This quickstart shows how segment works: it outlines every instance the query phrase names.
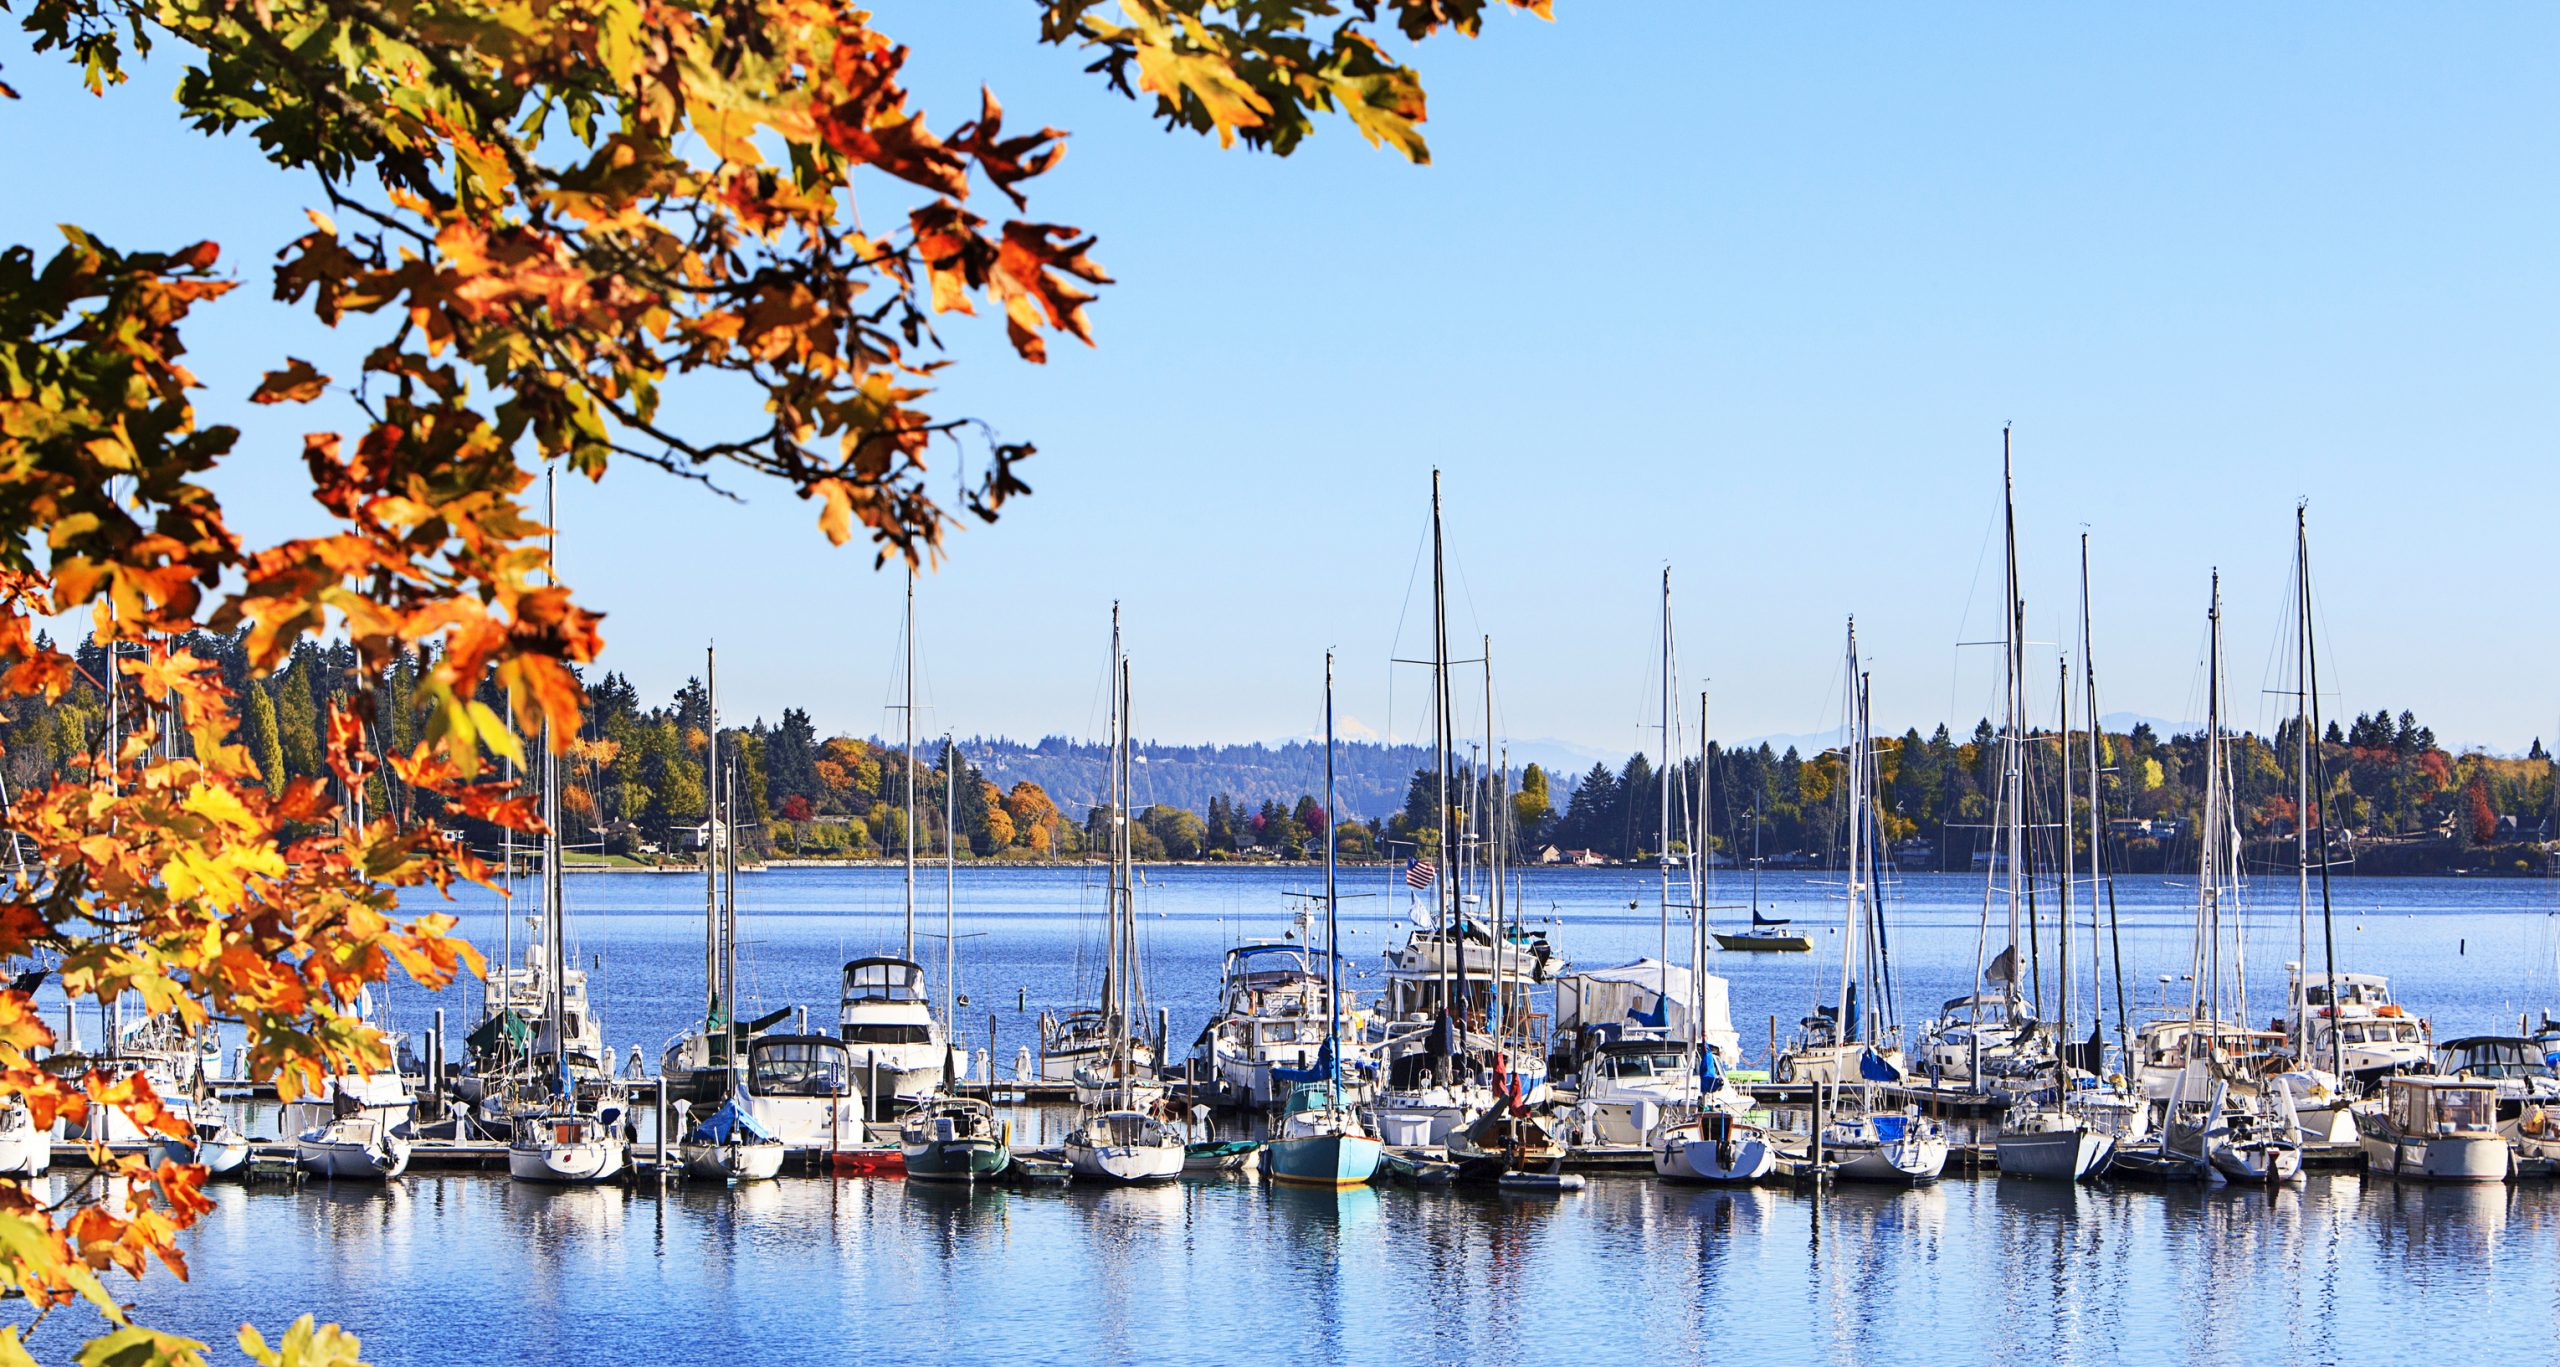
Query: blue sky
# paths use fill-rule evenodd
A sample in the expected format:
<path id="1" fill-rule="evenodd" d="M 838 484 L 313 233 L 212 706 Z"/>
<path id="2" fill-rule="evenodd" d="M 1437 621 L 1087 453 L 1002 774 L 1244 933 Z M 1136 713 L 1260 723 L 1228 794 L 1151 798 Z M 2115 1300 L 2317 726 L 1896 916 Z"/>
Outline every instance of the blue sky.
<path id="1" fill-rule="evenodd" d="M 1422 677 L 1388 661 L 1427 650 L 1427 582 L 1412 579 L 1434 464 L 1447 471 L 1457 637 L 1493 634 L 1504 732 L 1618 754 L 1651 742 L 1656 580 L 1674 566 L 1687 689 L 1711 676 L 1719 736 L 1818 731 L 1836 721 L 1841 621 L 1856 613 L 1885 730 L 1994 709 L 1996 653 L 1956 647 L 1996 630 L 1999 429 L 2015 423 L 2026 598 L 2039 639 L 2072 633 L 2078 533 L 2093 536 L 2103 707 L 2170 718 L 2198 717 L 2207 573 L 2225 572 L 2235 711 L 2254 722 L 2273 707 L 2296 499 L 2310 498 L 2332 712 L 2411 706 L 2447 740 L 2513 750 L 2560 729 L 2548 600 L 2560 307 L 2551 68 L 2560 11 L 2537 5 L 1767 7 L 1561 0 L 1557 23 L 1497 18 L 1484 39 L 1424 45 L 1435 165 L 1411 168 L 1336 126 L 1286 161 L 1166 134 L 1035 35 L 1030 5 L 885 0 L 879 23 L 916 47 L 908 75 L 947 127 L 991 84 L 1015 119 L 1073 131 L 1033 211 L 1101 234 L 1096 255 L 1120 280 L 1093 309 L 1099 349 L 1059 346 L 1045 369 L 1006 360 L 996 328 L 954 324 L 961 364 L 939 405 L 1039 443 L 1030 499 L 955 539 L 951 563 L 922 585 L 929 726 L 1020 735 L 1097 733 L 1108 604 L 1125 602 L 1143 733 L 1181 741 L 1303 736 L 1316 724 L 1322 651 L 1341 652 L 1342 710 L 1362 728 L 1413 737 L 1426 720 Z M 811 507 L 768 488 L 728 506 L 636 466 L 564 496 L 568 577 L 607 616 L 608 664 L 662 695 L 719 639 L 727 714 L 809 705 L 833 729 L 891 727 L 899 583 L 816 535 Z M 233 403 L 274 355 L 343 356 L 347 344 L 265 299 L 265 262 L 315 197 L 236 140 L 210 145 L 175 121 L 166 59 L 100 102 L 9 35 L 0 62 L 26 99 L 5 107 L 8 240 L 49 244 L 64 219 L 136 245 L 216 237 L 248 284 L 192 334 L 211 409 L 251 436 L 227 494 L 252 535 L 312 526 L 295 453 L 311 414 L 241 413 Z"/>

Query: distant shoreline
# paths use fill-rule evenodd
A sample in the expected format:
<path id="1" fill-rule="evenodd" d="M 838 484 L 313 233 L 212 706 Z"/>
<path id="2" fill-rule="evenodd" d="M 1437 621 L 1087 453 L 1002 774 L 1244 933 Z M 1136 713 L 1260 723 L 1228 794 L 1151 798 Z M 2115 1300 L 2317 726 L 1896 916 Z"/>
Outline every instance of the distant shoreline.
<path id="1" fill-rule="evenodd" d="M 2550 876 L 2539 870 L 2388 867 L 2367 870 L 2349 869 L 2338 876 L 2346 878 L 2385 879 L 2410 878 L 2476 878 L 2508 881 L 2538 879 Z M 741 864 L 741 872 L 817 869 L 902 869 L 903 860 L 891 858 L 782 858 Z M 1322 860 L 1139 860 L 1135 866 L 1150 869 L 1255 869 L 1322 870 Z M 564 864 L 563 876 L 586 874 L 701 876 L 700 864 L 674 863 L 663 865 L 572 863 Z M 1106 867 L 1102 861 L 1071 860 L 975 859 L 961 862 L 966 869 L 1040 871 Z M 1540 864 L 1513 866 L 1515 872 L 1598 874 L 1652 871 L 1651 864 L 1621 863 L 1604 865 Z M 1371 872 L 1396 868 L 1402 861 L 1341 862 L 1336 867 Z M 1903 870 L 1904 874 L 1956 877 L 1983 876 L 1980 870 Z M 1838 872 L 1817 866 L 1766 870 L 1778 874 Z M 920 872 L 939 868 L 940 860 L 918 860 Z M 1724 869 L 1717 872 L 1739 876 L 1744 870 Z M 2131 876 L 2176 876 L 2145 873 Z"/>

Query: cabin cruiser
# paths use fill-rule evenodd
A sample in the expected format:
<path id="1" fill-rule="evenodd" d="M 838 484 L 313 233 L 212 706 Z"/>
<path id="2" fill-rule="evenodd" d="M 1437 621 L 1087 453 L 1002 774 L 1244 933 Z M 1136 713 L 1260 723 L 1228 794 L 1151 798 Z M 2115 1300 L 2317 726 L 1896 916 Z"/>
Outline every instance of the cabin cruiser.
<path id="1" fill-rule="evenodd" d="M 1730 1016 L 1730 984 L 1724 977 L 1645 957 L 1625 965 L 1568 972 L 1556 980 L 1556 1006 L 1551 1075 L 1560 1077 L 1580 1072 L 1601 1048 L 1618 1039 L 1648 1035 L 1678 1043 L 1703 1041 L 1728 1068 L 1740 1063 L 1741 1042 Z"/>
<path id="2" fill-rule="evenodd" d="M 2296 973 L 2289 1010 L 2287 1035 L 2300 1043 L 2303 1066 L 2331 1071 L 2356 1084 L 2367 1085 L 2390 1073 L 2424 1071 L 2431 1064 L 2426 1022 L 2411 1018 L 2391 996 L 2387 977 L 2375 973 Z"/>
<path id="3" fill-rule="evenodd" d="M 2542 1040 L 2524 1036 L 2473 1036 L 2444 1042 L 2437 1049 L 2435 1073 L 2460 1080 L 2486 1082 L 2495 1088 L 2499 1131 L 2509 1142 L 2516 1175 L 2536 1177 L 2560 1175 L 2560 1071 L 2546 1060 Z"/>
<path id="4" fill-rule="evenodd" d="M 839 1033 L 849 1048 L 857 1074 L 868 1080 L 876 1077 L 874 1101 L 884 1105 L 891 1099 L 913 1103 L 940 1090 L 945 1084 L 947 1041 L 942 1023 L 933 1020 L 920 965 L 906 959 L 877 956 L 850 961 L 843 967 Z"/>
<path id="5" fill-rule="evenodd" d="M 1275 1069 L 1302 1072 L 1316 1067 L 1328 1032 L 1330 1006 L 1322 953 L 1298 943 L 1254 943 L 1230 949 L 1225 956 L 1217 1011 L 1194 1044 L 1194 1056 L 1215 1080 L 1248 1107 L 1268 1110 L 1288 1099 L 1296 1079 L 1274 1076 Z M 1350 991 L 1341 1007 L 1346 1018 L 1355 1017 Z"/>
<path id="6" fill-rule="evenodd" d="M 2497 1086 L 2489 1081 L 2410 1073 L 2384 1079 L 2380 1096 L 2358 1104 L 2355 1111 L 2368 1171 L 2397 1178 L 2455 1182 L 2494 1182 L 2507 1180 L 2513 1168 L 2509 1141 L 2498 1126 Z"/>
<path id="7" fill-rule="evenodd" d="M 1487 927 L 1470 920 L 1453 936 L 1440 926 L 1420 926 L 1385 953 L 1386 985 L 1370 1032 L 1373 1055 L 1390 1066 L 1418 1054 L 1452 1048 L 1468 1059 L 1483 1060 L 1502 1053 L 1506 1067 L 1532 1100 L 1548 1081 L 1545 1041 L 1534 1032 L 1541 1019 L 1533 999 L 1536 991 L 1552 981 L 1562 962 L 1543 934 L 1509 927 L 1499 947 Z M 1441 1022 L 1452 1016 L 1464 1025 L 1464 1040 L 1451 1040 Z"/>
<path id="8" fill-rule="evenodd" d="M 780 1139 L 790 1150 L 827 1152 L 861 1143 L 864 1137 L 865 1097 L 847 1045 L 834 1036 L 768 1034 L 755 1037 L 748 1044 L 746 1068 L 736 1100 L 760 1128 Z"/>
<path id="9" fill-rule="evenodd" d="M 551 1021 L 551 995 L 540 963 L 532 966 L 493 969 L 488 983 L 492 1012 L 465 1039 L 470 1068 L 455 1090 L 485 1128 L 502 1136 L 510 1132 L 518 1116 L 550 1110 L 562 1086 L 608 1128 L 627 1120 L 629 1095 L 613 1069 L 612 1051 L 603 1043 L 601 1027 L 589 1005 L 587 973 L 578 969 L 564 970 L 558 996 L 559 1020 Z"/>

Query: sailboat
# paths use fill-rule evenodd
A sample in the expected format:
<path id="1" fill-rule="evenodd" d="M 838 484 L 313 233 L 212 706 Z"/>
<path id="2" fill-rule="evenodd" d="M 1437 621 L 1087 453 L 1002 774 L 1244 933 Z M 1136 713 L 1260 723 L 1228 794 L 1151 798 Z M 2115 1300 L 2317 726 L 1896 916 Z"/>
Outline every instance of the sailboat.
<path id="1" fill-rule="evenodd" d="M 894 1100 L 911 1102 L 933 1094 L 942 1087 L 951 1052 L 944 1021 L 935 1020 L 915 948 L 916 900 L 915 612 L 913 567 L 907 577 L 904 631 L 904 916 L 901 954 L 863 957 L 843 965 L 838 1026 L 873 1105 L 885 1108 Z"/>
<path id="2" fill-rule="evenodd" d="M 1073 1082 L 1079 1105 L 1095 1106 L 1114 1094 L 1140 1105 L 1151 1105 L 1164 1095 L 1155 1045 L 1142 1030 L 1146 996 L 1135 937 L 1134 869 L 1129 827 L 1135 816 L 1131 751 L 1125 754 L 1127 658 L 1123 655 L 1119 605 L 1112 608 L 1109 720 L 1112 748 L 1105 799 L 1111 833 L 1101 1005 L 1057 1019 L 1044 1012 L 1040 1022 L 1042 1078 Z"/>
<path id="3" fill-rule="evenodd" d="M 2072 1068 L 2073 1049 L 2057 1047 L 2041 1051 L 2051 1091 L 2012 1092 L 1995 1144 L 2000 1176 L 2078 1181 L 2100 1172 L 2112 1154 L 2116 1136 L 2078 1105 L 2087 1071 Z M 2076 871 L 2076 817 L 2073 803 L 2069 665 L 2060 665 L 2057 738 L 2060 755 L 2061 867 L 2056 911 L 2057 1007 L 2052 1039 L 2057 1042 L 2071 1040 L 2073 969 L 2071 938 Z M 2004 794 L 2003 825 L 2012 850 L 2022 849 L 2032 788 L 2026 781 L 2025 755 L 2017 755 L 2019 781 Z M 2013 636 L 2006 657 L 2011 708 L 2020 708 L 2025 690 L 2023 642 Z M 2015 908 L 2026 872 L 2013 860 L 2007 872 L 2011 906 Z M 2013 1064 L 2035 1062 L 2032 1054 L 2013 1056 Z M 2013 603 L 2012 624 L 2022 620 L 2023 610 Z M 2019 730 L 2016 712 L 2012 712 L 2012 732 Z"/>
<path id="4" fill-rule="evenodd" d="M 2309 1143 L 2355 1142 L 2358 1131 L 2350 1106 L 2352 1092 L 2374 1087 L 2391 1075 L 2432 1071 L 2430 1045 L 2420 1021 L 2393 997 L 2386 976 L 2340 971 L 2331 898 L 2326 783 L 2315 789 L 2314 772 L 2323 769 L 2317 748 L 2320 720 L 2317 690 L 2317 655 L 2307 533 L 2307 504 L 2296 505 L 2296 675 L 2293 759 L 2296 779 L 2297 959 L 2289 968 L 2286 1051 L 2293 1065 L 2272 1082 L 2289 1093 Z M 2320 924 L 2325 968 L 2311 970 L 2311 868 L 2316 857 L 2319 866 Z M 2316 852 L 2311 837 L 2315 823 L 2320 837 Z"/>
<path id="5" fill-rule="evenodd" d="M 1524 1035 L 1530 988 L 1547 976 L 1554 950 L 1542 939 L 1532 939 L 1469 919 L 1459 875 L 1461 847 L 1453 798 L 1454 712 L 1448 636 L 1444 529 L 1439 471 L 1434 470 L 1432 496 L 1434 756 L 1437 787 L 1434 849 L 1416 852 L 1404 871 L 1407 888 L 1431 894 L 1432 909 L 1386 957 L 1385 1019 L 1400 1022 L 1376 1042 L 1388 1076 L 1370 1112 L 1377 1131 L 1390 1144 L 1427 1147 L 1449 1144 L 1469 1119 L 1525 1102 L 1545 1082 L 1545 1052 Z"/>
<path id="6" fill-rule="evenodd" d="M 1847 684 L 1844 809 L 1849 875 L 1844 899 L 1841 973 L 1836 1001 L 1804 1017 L 1792 1042 L 1773 1062 L 1774 1081 L 1825 1086 L 1871 1082 L 1900 1082 L 1908 1072 L 1891 980 L 1874 841 L 1870 839 L 1874 824 L 1867 785 L 1871 765 L 1863 730 L 1864 677 L 1859 662 L 1855 621 L 1849 620 L 1846 638 Z"/>
<path id="7" fill-rule="evenodd" d="M 1751 1101 L 1725 1082 L 1725 1051 L 1739 1062 L 1739 1037 L 1721 1041 L 1708 1031 L 1712 980 L 1717 1018 L 1729 1018 L 1722 999 L 1727 985 L 1703 970 L 1706 929 L 1706 832 L 1712 807 L 1712 750 L 1707 741 L 1707 698 L 1700 694 L 1699 782 L 1691 843 L 1691 903 L 1698 909 L 1690 939 L 1694 974 L 1690 1015 L 1699 1026 L 1692 1036 L 1689 1064 L 1695 1097 L 1671 1113 L 1647 1138 L 1657 1175 L 1673 1180 L 1728 1185 L 1756 1182 L 1774 1170 L 1778 1155 L 1775 1139 L 1755 1120 Z"/>
<path id="8" fill-rule="evenodd" d="M 1840 994 L 1831 1017 L 1838 1028 L 1828 1086 L 1831 1116 L 1818 1142 L 1841 1180 L 1923 1184 L 1939 1178 L 1950 1151 L 1941 1125 L 1908 1105 L 1897 1111 L 1881 1106 L 1878 1085 L 1902 1080 L 1903 1066 L 1877 864 L 1881 841 L 1874 798 L 1869 679 L 1858 667 L 1853 622 L 1849 634 L 1850 719 L 1845 769 L 1848 825 L 1847 906 Z M 1841 1051 L 1855 1050 L 1856 1102 L 1844 1109 L 1841 1089 L 1851 1081 Z M 1861 980 L 1871 985 L 1862 1008 L 1855 988 Z"/>
<path id="9" fill-rule="evenodd" d="M 964 1182 L 998 1177 L 1011 1166 L 1010 1124 L 999 1120 L 989 1102 L 958 1096 L 945 1087 L 928 1096 L 902 1118 L 899 1136 L 907 1175 L 918 1180 Z M 943 1013 L 946 1020 L 957 1020 L 956 967 L 956 773 L 960 762 L 953 738 L 945 734 L 945 975 Z M 946 1067 L 946 1078 L 957 1070 Z"/>
<path id="10" fill-rule="evenodd" d="M 785 1141 L 759 1120 L 742 1097 L 743 1072 L 738 1055 L 741 1035 L 753 1036 L 752 1026 L 742 1031 L 737 1021 L 738 981 L 736 874 L 737 853 L 736 780 L 721 764 L 715 657 L 707 658 L 705 699 L 708 731 L 705 841 L 706 891 L 706 1011 L 702 1029 L 688 1040 L 691 1095 L 707 1095 L 714 1104 L 709 1113 L 681 1137 L 679 1151 L 687 1175 L 703 1180 L 729 1182 L 768 1180 L 778 1175 L 788 1152 Z"/>
<path id="11" fill-rule="evenodd" d="M 2246 944 L 2235 898 L 2238 876 L 2238 838 L 2227 732 L 2222 720 L 2224 683 L 2222 615 L 2217 571 L 2209 611 L 2206 772 L 2189 1008 L 2184 1017 L 2148 1023 L 2136 1040 L 2147 1093 L 2166 1086 L 2159 1140 L 2138 1163 L 2148 1169 L 2210 1170 L 2219 1178 L 2258 1184 L 2300 1180 L 2300 1123 L 2287 1088 L 2261 1084 L 2277 1057 L 2283 1036 L 2247 1027 Z M 2226 974 L 2224 956 L 2225 919 L 2229 920 L 2233 961 Z"/>
<path id="12" fill-rule="evenodd" d="M 1325 698 L 1326 812 L 1323 958 L 1327 979 L 1327 1034 L 1319 1056 L 1326 1076 L 1294 1085 L 1277 1134 L 1270 1142 L 1263 1162 L 1275 1180 L 1293 1184 L 1335 1187 L 1364 1184 L 1374 1177 L 1385 1146 L 1368 1131 L 1343 1089 L 1344 1021 L 1341 995 L 1334 814 L 1338 809 L 1334 773 L 1335 743 L 1332 654 L 1326 656 Z"/>
<path id="13" fill-rule="evenodd" d="M 1933 1078 L 1965 1084 L 1980 1093 L 2013 1094 L 2034 1089 L 2045 1075 L 2049 1040 L 2037 1016 L 2042 1007 L 2042 969 L 2035 936 L 2033 864 L 2036 850 L 2026 836 L 2029 784 L 2023 591 L 2019 580 L 2014 495 L 2007 430 L 2003 432 L 2004 599 L 2003 606 L 2004 719 L 1999 738 L 2000 780 L 1996 804 L 2000 822 L 1977 932 L 1975 992 L 1943 1003 L 1938 1017 L 1922 1032 L 1922 1064 Z M 2005 905 L 2008 946 L 1985 963 L 1994 903 Z M 2033 979 L 2033 1006 L 2021 984 Z"/>
<path id="14" fill-rule="evenodd" d="M 1124 1183 L 1162 1181 L 1181 1175 L 1186 1157 L 1185 1138 L 1161 1116 L 1162 1084 L 1143 1077 L 1129 1025 L 1136 1013 L 1135 903 L 1129 877 L 1131 835 L 1126 798 L 1130 782 L 1129 668 L 1118 652 L 1117 614 L 1115 609 L 1113 828 L 1114 855 L 1110 915 L 1110 965 L 1106 968 L 1101 1012 L 1109 1054 L 1078 1075 L 1079 1093 L 1093 1089 L 1062 1149 L 1074 1176 Z"/>
<path id="15" fill-rule="evenodd" d="M 549 1184 L 592 1184 L 620 1174 L 627 1160 L 622 1125 L 626 1101 L 601 1057 L 592 1061 L 600 1075 L 596 1085 L 583 1085 L 575 1053 L 582 1040 L 601 1040 L 601 1029 L 592 1011 L 584 1008 L 584 974 L 577 974 L 573 1005 L 562 862 L 560 781 L 550 724 L 546 721 L 541 732 L 542 882 L 541 988 L 544 999 L 528 1044 L 537 1075 L 509 1114 L 509 1172 L 514 1179 Z M 556 494 L 548 516 L 557 527 Z"/>

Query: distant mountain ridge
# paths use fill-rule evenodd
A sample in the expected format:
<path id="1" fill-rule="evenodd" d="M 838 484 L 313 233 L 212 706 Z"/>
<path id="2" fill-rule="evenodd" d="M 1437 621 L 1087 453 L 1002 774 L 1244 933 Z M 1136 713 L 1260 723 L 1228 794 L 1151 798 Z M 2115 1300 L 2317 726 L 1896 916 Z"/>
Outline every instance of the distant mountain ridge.
<path id="1" fill-rule="evenodd" d="M 1133 781 L 1137 806 L 1160 804 L 1205 813 L 1211 797 L 1222 794 L 1254 808 L 1267 799 L 1291 804 L 1302 794 L 1323 798 L 1324 756 L 1321 742 L 1300 740 L 1273 744 L 1177 745 L 1141 741 L 1136 745 Z M 958 741 L 965 759 L 1002 790 L 1027 779 L 1045 790 L 1061 811 L 1076 817 L 1102 801 L 1107 779 L 1108 746 L 1051 735 L 1032 745 L 1004 738 L 977 737 Z M 1434 763 L 1430 746 L 1342 742 L 1336 752 L 1337 804 L 1345 817 L 1383 817 L 1400 808 L 1413 773 Z"/>

